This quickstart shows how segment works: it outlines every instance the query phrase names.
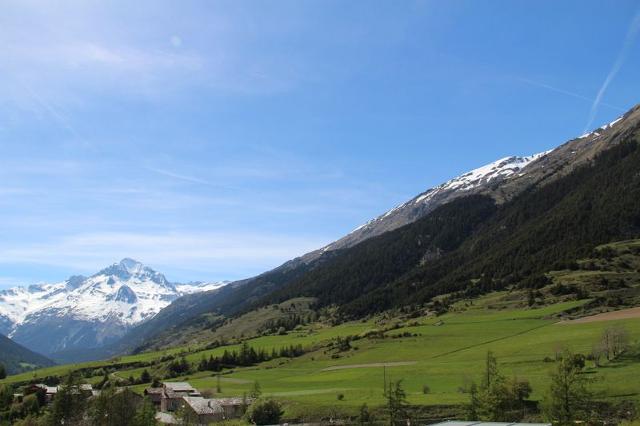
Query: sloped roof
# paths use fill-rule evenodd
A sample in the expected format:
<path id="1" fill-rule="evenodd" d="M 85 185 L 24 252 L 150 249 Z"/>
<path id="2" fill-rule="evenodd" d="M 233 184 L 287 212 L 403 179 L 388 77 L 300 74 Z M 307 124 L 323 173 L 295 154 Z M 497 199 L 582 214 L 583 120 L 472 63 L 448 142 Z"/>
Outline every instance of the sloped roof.
<path id="1" fill-rule="evenodd" d="M 169 389 L 175 392 L 192 392 L 197 390 L 187 382 L 164 382 L 163 384 L 165 388 Z"/>
<path id="2" fill-rule="evenodd" d="M 202 397 L 183 397 L 183 399 L 193 410 L 197 414 L 201 415 L 206 414 L 210 414 L 223 413 L 223 409 L 221 405 L 215 400 L 210 399 L 206 399 Z"/>
<path id="3" fill-rule="evenodd" d="M 56 386 L 48 386 L 44 384 L 35 384 L 34 386 L 38 387 L 46 391 L 47 394 L 53 394 L 57 393 L 58 389 L 58 387 Z"/>
<path id="4" fill-rule="evenodd" d="M 247 399 L 239 398 L 235 397 L 237 398 L 222 398 L 212 399 L 222 406 L 235 406 L 252 403 L 252 399 L 248 398 Z"/>

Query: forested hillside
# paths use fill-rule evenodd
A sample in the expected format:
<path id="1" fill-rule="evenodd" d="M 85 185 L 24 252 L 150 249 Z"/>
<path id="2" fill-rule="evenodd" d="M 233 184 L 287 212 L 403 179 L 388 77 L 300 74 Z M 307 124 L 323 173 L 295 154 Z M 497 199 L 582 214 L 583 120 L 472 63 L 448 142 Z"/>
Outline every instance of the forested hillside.
<path id="1" fill-rule="evenodd" d="M 210 316 L 233 317 L 263 306 L 297 297 L 317 297 L 319 307 L 336 305 L 341 319 L 355 318 L 395 307 L 420 306 L 431 302 L 435 296 L 456 292 L 469 296 L 511 286 L 535 287 L 546 283 L 542 273 L 572 264 L 577 258 L 586 256 L 596 245 L 638 236 L 638 160 L 637 137 L 639 125 L 638 108 L 634 108 L 613 126 L 609 124 L 588 135 L 570 141 L 532 163 L 527 172 L 488 186 L 484 192 L 457 198 L 436 208 L 421 219 L 348 248 L 325 251 L 311 259 L 297 258 L 259 276 L 231 284 L 219 290 L 180 299 L 101 354 L 93 354 L 91 358 L 130 351 L 137 347 L 153 347 L 157 341 L 171 341 L 169 337 L 185 326 L 211 328 Z"/>
<path id="2" fill-rule="evenodd" d="M 569 265 L 592 251 L 595 246 L 610 241 L 636 237 L 640 234 L 640 153 L 636 140 L 630 139 L 598 156 L 593 162 L 545 186 L 527 191 L 496 209 L 490 216 L 483 209 L 473 210 L 483 204 L 478 198 L 472 197 L 445 205 L 426 218 L 400 229 L 365 242 L 290 284 L 263 301 L 267 303 L 297 296 L 319 297 L 319 304 L 338 304 L 346 317 L 356 317 L 398 306 L 423 304 L 439 295 L 460 291 L 477 294 L 510 286 L 535 287 L 541 273 Z M 474 223 L 480 228 L 474 233 L 467 232 L 474 227 L 461 227 L 444 218 L 466 217 L 465 223 Z M 438 225 L 441 238 L 428 227 Z M 383 265 L 373 271 L 374 265 Z M 425 242 L 426 235 L 433 239 Z"/>
<path id="3" fill-rule="evenodd" d="M 55 365 L 54 362 L 44 356 L 31 351 L 15 342 L 3 335 L 0 335 L 0 361 L 4 366 L 8 374 L 14 374 L 33 369 Z"/>

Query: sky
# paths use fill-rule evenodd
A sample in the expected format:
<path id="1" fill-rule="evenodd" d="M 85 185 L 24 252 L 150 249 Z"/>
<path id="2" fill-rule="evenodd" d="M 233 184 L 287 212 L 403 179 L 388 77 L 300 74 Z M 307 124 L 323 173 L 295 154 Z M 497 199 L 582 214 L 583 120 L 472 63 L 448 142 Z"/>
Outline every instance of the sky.
<path id="1" fill-rule="evenodd" d="M 640 1 L 540 0 L 367 1 L 363 0 L 165 1 L 46 1 L 4 0 L 0 2 L 0 287 L 62 280 L 73 274 L 90 274 L 127 256 L 160 270 L 172 281 L 237 279 L 252 276 L 330 242 L 398 204 L 461 173 L 503 157 L 541 152 L 612 120 L 640 101 Z"/>

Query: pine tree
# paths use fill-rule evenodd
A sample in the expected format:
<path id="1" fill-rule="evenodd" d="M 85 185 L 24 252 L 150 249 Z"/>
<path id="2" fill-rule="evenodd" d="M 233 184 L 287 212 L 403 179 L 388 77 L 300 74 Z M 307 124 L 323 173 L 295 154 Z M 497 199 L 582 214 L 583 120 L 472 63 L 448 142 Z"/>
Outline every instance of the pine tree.
<path id="1" fill-rule="evenodd" d="M 155 418 L 156 413 L 154 405 L 148 397 L 145 397 L 142 403 L 136 412 L 133 421 L 133 426 L 155 426 L 158 424 Z"/>
<path id="2" fill-rule="evenodd" d="M 143 383 L 150 383 L 152 380 L 152 378 L 150 374 L 146 368 L 141 374 L 140 378 L 140 382 Z"/>
<path id="3" fill-rule="evenodd" d="M 62 424 L 73 424 L 80 421 L 84 414 L 87 403 L 87 398 L 85 394 L 79 391 L 81 382 L 76 374 L 70 373 L 58 390 L 51 409 L 49 419 L 49 424 L 56 426 Z"/>
<path id="4" fill-rule="evenodd" d="M 372 423 L 373 418 L 370 412 L 366 403 L 360 407 L 358 419 L 358 424 L 361 426 L 368 425 Z"/>
<path id="5" fill-rule="evenodd" d="M 260 382 L 255 381 L 253 385 L 253 387 L 249 395 L 250 397 L 255 399 L 259 398 L 262 394 L 261 387 L 259 383 Z"/>
<path id="6" fill-rule="evenodd" d="M 10 406 L 12 402 L 13 398 L 13 392 L 10 386 L 4 384 L 0 384 L 0 411 L 7 410 Z"/>
<path id="7" fill-rule="evenodd" d="M 390 383 L 386 394 L 387 404 L 387 408 L 389 415 L 389 422 L 390 426 L 393 426 L 407 419 L 408 415 L 407 411 L 408 405 L 406 398 L 406 394 L 401 385 L 402 380 Z"/>
<path id="8" fill-rule="evenodd" d="M 557 365 L 556 371 L 551 375 L 551 385 L 543 403 L 545 416 L 550 420 L 560 425 L 567 425 L 572 424 L 576 420 L 586 419 L 587 413 L 587 409 L 590 403 L 592 395 L 587 387 L 588 379 L 582 374 L 580 365 L 574 362 L 574 355 L 568 350 L 563 353 Z"/>

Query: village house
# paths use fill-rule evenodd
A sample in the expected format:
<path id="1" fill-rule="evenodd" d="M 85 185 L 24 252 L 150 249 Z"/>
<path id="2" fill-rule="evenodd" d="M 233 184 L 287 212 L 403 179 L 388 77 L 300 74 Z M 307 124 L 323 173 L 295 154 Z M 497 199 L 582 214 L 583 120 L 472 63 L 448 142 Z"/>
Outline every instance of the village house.
<path id="1" fill-rule="evenodd" d="M 183 397 L 199 397 L 202 395 L 187 382 L 164 382 L 163 385 L 160 403 L 160 410 L 164 412 L 170 412 L 178 410 L 183 404 Z"/>
<path id="2" fill-rule="evenodd" d="M 44 402 L 48 404 L 52 403 L 59 391 L 60 386 L 49 386 L 41 383 L 39 384 L 34 384 L 27 386 L 24 390 L 24 394 L 40 393 L 44 393 Z M 79 387 L 79 391 L 89 397 L 95 396 L 97 391 L 93 390 L 92 385 L 90 384 L 81 384 Z"/>
<path id="3" fill-rule="evenodd" d="M 48 386 L 44 384 L 32 384 L 25 388 L 24 393 L 27 394 L 36 393 L 40 392 L 44 393 L 45 397 L 44 399 L 47 404 L 51 403 L 55 397 L 58 391 L 58 386 Z"/>
<path id="4" fill-rule="evenodd" d="M 243 417 L 247 406 L 251 401 L 244 398 L 205 398 L 193 387 L 187 382 L 164 382 L 161 387 L 152 387 L 145 389 L 144 393 L 154 404 L 159 411 L 157 418 L 160 423 L 171 424 L 175 419 L 170 413 L 180 410 L 192 421 L 204 425 L 214 422 Z"/>
<path id="5" fill-rule="evenodd" d="M 212 422 L 220 421 L 224 420 L 224 412 L 223 408 L 212 400 L 201 397 L 183 397 L 183 409 L 186 417 L 200 424 L 206 425 Z"/>
<path id="6" fill-rule="evenodd" d="M 183 397 L 184 404 L 183 408 L 187 416 L 191 419 L 196 420 L 198 424 L 206 425 L 213 422 L 239 418 L 243 415 L 249 402 L 245 399 L 241 398 L 227 398 L 209 399 L 201 397 Z"/>
<path id="7" fill-rule="evenodd" d="M 160 409 L 162 397 L 164 391 L 163 387 L 152 387 L 144 389 L 144 395 L 149 398 L 149 399 L 153 404 L 157 411 Z"/>

